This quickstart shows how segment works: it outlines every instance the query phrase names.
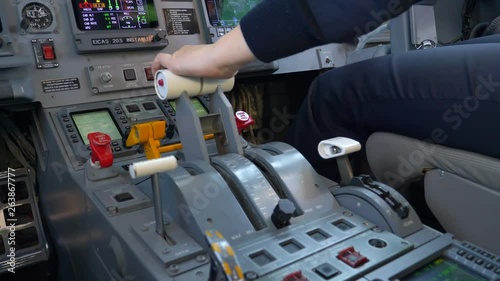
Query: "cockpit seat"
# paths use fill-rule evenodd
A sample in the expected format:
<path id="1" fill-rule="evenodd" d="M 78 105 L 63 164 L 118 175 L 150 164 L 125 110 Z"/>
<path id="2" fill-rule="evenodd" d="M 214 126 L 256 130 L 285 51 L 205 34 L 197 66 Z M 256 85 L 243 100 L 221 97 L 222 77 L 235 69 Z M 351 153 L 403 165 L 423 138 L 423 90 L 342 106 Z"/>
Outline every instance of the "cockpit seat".
<path id="1" fill-rule="evenodd" d="M 424 178 L 424 189 L 426 202 L 433 214 L 446 231 L 454 234 L 457 239 L 467 240 L 491 251 L 496 254 L 500 254 L 500 189 L 500 159 L 490 157 L 466 151 L 446 147 L 390 133 L 378 132 L 370 136 L 366 145 L 366 149 L 368 161 L 374 175 L 377 179 L 398 189 L 406 186 L 413 181 Z"/>

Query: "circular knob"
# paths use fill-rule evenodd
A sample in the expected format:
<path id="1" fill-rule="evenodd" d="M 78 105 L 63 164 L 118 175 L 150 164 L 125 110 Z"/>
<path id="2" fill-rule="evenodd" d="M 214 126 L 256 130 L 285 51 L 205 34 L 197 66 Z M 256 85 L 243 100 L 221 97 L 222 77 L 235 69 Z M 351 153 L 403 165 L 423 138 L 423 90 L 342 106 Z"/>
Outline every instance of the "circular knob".
<path id="1" fill-rule="evenodd" d="M 290 225 L 290 221 L 294 214 L 296 210 L 296 208 L 293 202 L 292 202 L 288 199 L 279 199 L 278 203 L 274 209 L 272 214 L 271 219 L 273 223 L 278 229 L 286 226 Z"/>
<path id="2" fill-rule="evenodd" d="M 165 31 L 160 31 L 155 35 L 153 37 L 152 42 L 158 42 L 166 38 L 167 34 L 167 32 Z"/>
<path id="3" fill-rule="evenodd" d="M 108 72 L 106 72 L 101 74 L 100 78 L 103 83 L 108 83 L 112 81 L 113 76 Z"/>
<path id="4" fill-rule="evenodd" d="M 30 25 L 30 21 L 26 18 L 23 18 L 20 23 L 20 25 L 21 29 L 25 30 L 29 28 L 31 24 Z"/>

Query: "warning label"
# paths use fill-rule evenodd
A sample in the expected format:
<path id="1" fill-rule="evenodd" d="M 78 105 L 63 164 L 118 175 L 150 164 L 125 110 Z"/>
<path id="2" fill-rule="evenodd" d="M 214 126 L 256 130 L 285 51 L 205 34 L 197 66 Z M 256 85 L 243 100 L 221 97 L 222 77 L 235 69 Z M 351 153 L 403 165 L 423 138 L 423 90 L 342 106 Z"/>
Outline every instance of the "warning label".
<path id="1" fill-rule="evenodd" d="M 78 78 L 65 78 L 67 79 L 50 80 L 46 81 L 42 81 L 43 92 L 47 93 L 59 92 L 63 91 L 76 90 L 80 89 L 80 83 Z"/>
<path id="2" fill-rule="evenodd" d="M 194 9 L 164 9 L 164 14 L 167 25 L 167 31 L 168 35 L 180 35 L 199 34 L 200 32 L 196 16 Z"/>

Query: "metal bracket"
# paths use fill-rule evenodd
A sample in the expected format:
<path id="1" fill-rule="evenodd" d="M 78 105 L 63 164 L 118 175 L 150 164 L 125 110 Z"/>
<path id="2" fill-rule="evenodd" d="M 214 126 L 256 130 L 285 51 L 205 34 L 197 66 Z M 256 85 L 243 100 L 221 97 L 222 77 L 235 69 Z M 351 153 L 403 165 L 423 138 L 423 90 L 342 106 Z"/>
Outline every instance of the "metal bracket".
<path id="1" fill-rule="evenodd" d="M 321 68 L 330 68 L 334 67 L 333 56 L 332 52 L 330 51 L 326 51 L 319 48 L 320 49 L 316 49 L 317 57 L 318 55 L 319 64 Z"/>

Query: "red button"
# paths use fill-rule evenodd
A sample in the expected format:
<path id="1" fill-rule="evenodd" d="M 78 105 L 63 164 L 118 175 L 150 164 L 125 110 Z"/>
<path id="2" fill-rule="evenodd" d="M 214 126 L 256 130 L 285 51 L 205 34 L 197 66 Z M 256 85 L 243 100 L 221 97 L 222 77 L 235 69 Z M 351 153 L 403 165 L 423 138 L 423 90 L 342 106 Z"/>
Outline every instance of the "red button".
<path id="1" fill-rule="evenodd" d="M 363 256 L 360 252 L 355 251 L 354 247 L 351 246 L 343 250 L 338 253 L 337 258 L 341 260 L 348 265 L 354 268 L 356 268 L 364 264 L 369 261 L 367 257 Z"/>
<path id="2" fill-rule="evenodd" d="M 55 55 L 53 46 L 49 45 L 44 45 L 42 46 L 43 56 L 45 60 L 53 60 L 55 59 Z"/>
<path id="3" fill-rule="evenodd" d="M 154 74 L 153 76 L 152 68 L 150 67 L 146 68 L 145 67 L 145 72 L 147 80 L 148 81 L 154 81 Z"/>
<path id="4" fill-rule="evenodd" d="M 308 281 L 308 279 L 304 276 L 303 275 L 301 271 L 296 271 L 296 272 L 289 274 L 283 278 L 283 281 Z"/>

